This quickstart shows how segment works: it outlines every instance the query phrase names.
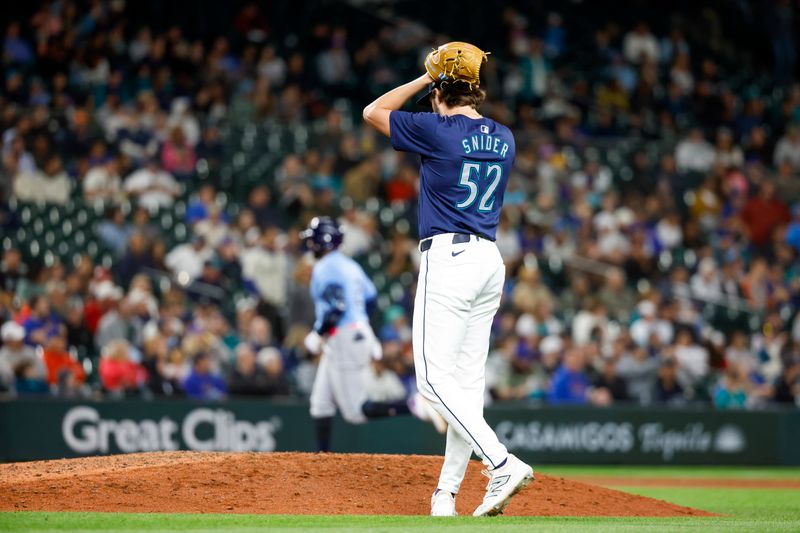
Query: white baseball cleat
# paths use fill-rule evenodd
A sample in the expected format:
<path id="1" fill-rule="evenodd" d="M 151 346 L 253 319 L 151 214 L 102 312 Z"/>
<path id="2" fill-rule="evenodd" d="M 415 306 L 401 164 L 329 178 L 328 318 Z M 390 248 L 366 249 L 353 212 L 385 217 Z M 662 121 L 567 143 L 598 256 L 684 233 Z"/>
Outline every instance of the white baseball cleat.
<path id="1" fill-rule="evenodd" d="M 490 479 L 486 490 L 486 494 L 481 505 L 474 511 L 473 516 L 495 516 L 502 513 L 512 497 L 529 484 L 534 478 L 532 468 L 514 456 L 509 454 L 506 463 L 502 466 L 490 471 L 481 472 Z"/>
<path id="2" fill-rule="evenodd" d="M 431 423 L 440 434 L 446 433 L 448 425 L 444 418 L 425 400 L 418 391 L 410 397 L 407 403 L 412 414 L 419 419 Z"/>
<path id="3" fill-rule="evenodd" d="M 445 517 L 458 516 L 455 506 L 455 496 L 449 492 L 437 489 L 432 496 L 431 501 L 431 516 L 438 517 Z"/>

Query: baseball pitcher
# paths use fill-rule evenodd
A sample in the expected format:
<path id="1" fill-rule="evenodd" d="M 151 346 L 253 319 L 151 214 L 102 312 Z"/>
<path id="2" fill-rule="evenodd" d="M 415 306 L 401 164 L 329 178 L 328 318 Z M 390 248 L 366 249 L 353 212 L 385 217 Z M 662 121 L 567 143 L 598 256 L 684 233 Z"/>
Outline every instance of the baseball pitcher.
<path id="1" fill-rule="evenodd" d="M 513 496 L 533 480 L 533 469 L 509 453 L 483 417 L 486 360 L 493 318 L 499 307 L 505 272 L 503 261 L 494 242 L 507 182 L 515 156 L 515 143 L 511 130 L 477 112 L 487 93 L 479 85 L 479 71 L 488 54 L 468 43 L 452 41 L 427 54 L 424 75 L 383 95 L 363 109 L 364 121 L 388 137 L 396 150 L 420 154 L 419 246 L 422 256 L 413 320 L 413 343 L 418 389 L 448 424 L 445 458 L 437 487 L 432 497 L 432 516 L 456 516 L 455 500 L 473 450 L 488 468 L 484 473 L 490 479 L 483 502 L 473 513 L 476 517 L 501 514 Z M 409 98 L 430 85 L 429 91 L 418 103 L 428 104 L 434 112 L 411 113 L 399 110 Z"/>

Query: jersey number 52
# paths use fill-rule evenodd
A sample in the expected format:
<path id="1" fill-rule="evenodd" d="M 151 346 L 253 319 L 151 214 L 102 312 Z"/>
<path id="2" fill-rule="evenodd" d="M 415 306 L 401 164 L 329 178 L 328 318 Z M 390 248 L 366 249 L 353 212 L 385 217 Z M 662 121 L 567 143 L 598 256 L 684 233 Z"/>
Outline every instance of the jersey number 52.
<path id="1" fill-rule="evenodd" d="M 468 190 L 468 196 L 462 201 L 455 204 L 458 209 L 467 209 L 475 203 L 479 196 L 478 211 L 489 212 L 494 208 L 495 192 L 502 176 L 502 166 L 497 163 L 491 163 L 463 160 L 460 174 L 459 185 Z"/>

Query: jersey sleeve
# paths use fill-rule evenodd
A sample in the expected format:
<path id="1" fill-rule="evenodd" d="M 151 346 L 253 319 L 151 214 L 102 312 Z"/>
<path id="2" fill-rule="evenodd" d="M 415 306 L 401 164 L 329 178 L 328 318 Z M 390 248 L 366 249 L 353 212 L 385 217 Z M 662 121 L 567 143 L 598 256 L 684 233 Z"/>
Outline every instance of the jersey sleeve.
<path id="1" fill-rule="evenodd" d="M 390 115 L 390 140 L 394 149 L 407 152 L 415 153 L 426 156 L 431 156 L 435 148 L 436 128 L 438 121 L 438 116 L 433 113 L 414 113 L 402 111 L 392 111 Z"/>
<path id="2" fill-rule="evenodd" d="M 325 303 L 321 298 L 320 277 L 318 273 L 314 270 L 310 283 L 310 295 L 314 303 L 315 315 L 315 322 L 312 328 L 316 331 L 320 329 L 322 324 L 324 315 L 327 310 Z"/>

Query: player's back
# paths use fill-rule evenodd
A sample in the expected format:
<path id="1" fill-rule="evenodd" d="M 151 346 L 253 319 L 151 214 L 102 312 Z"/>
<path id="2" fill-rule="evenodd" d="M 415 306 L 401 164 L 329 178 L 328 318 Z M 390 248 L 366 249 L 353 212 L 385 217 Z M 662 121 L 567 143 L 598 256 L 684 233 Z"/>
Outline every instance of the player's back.
<path id="1" fill-rule="evenodd" d="M 391 116 L 392 122 L 391 138 L 395 148 L 420 154 L 422 158 L 420 173 L 420 237 L 424 238 L 441 233 L 469 233 L 481 235 L 494 240 L 503 202 L 505 190 L 515 156 L 515 145 L 512 133 L 506 126 L 486 117 L 472 118 L 460 114 L 445 116 L 433 113 L 409 113 L 394 111 Z"/>
<path id="2" fill-rule="evenodd" d="M 366 302 L 376 297 L 376 289 L 363 270 L 354 260 L 338 251 L 334 251 L 321 258 L 313 267 L 311 283 L 311 294 L 318 312 L 334 305 L 344 305 L 344 314 L 338 325 L 342 326 L 355 322 L 368 322 Z"/>

